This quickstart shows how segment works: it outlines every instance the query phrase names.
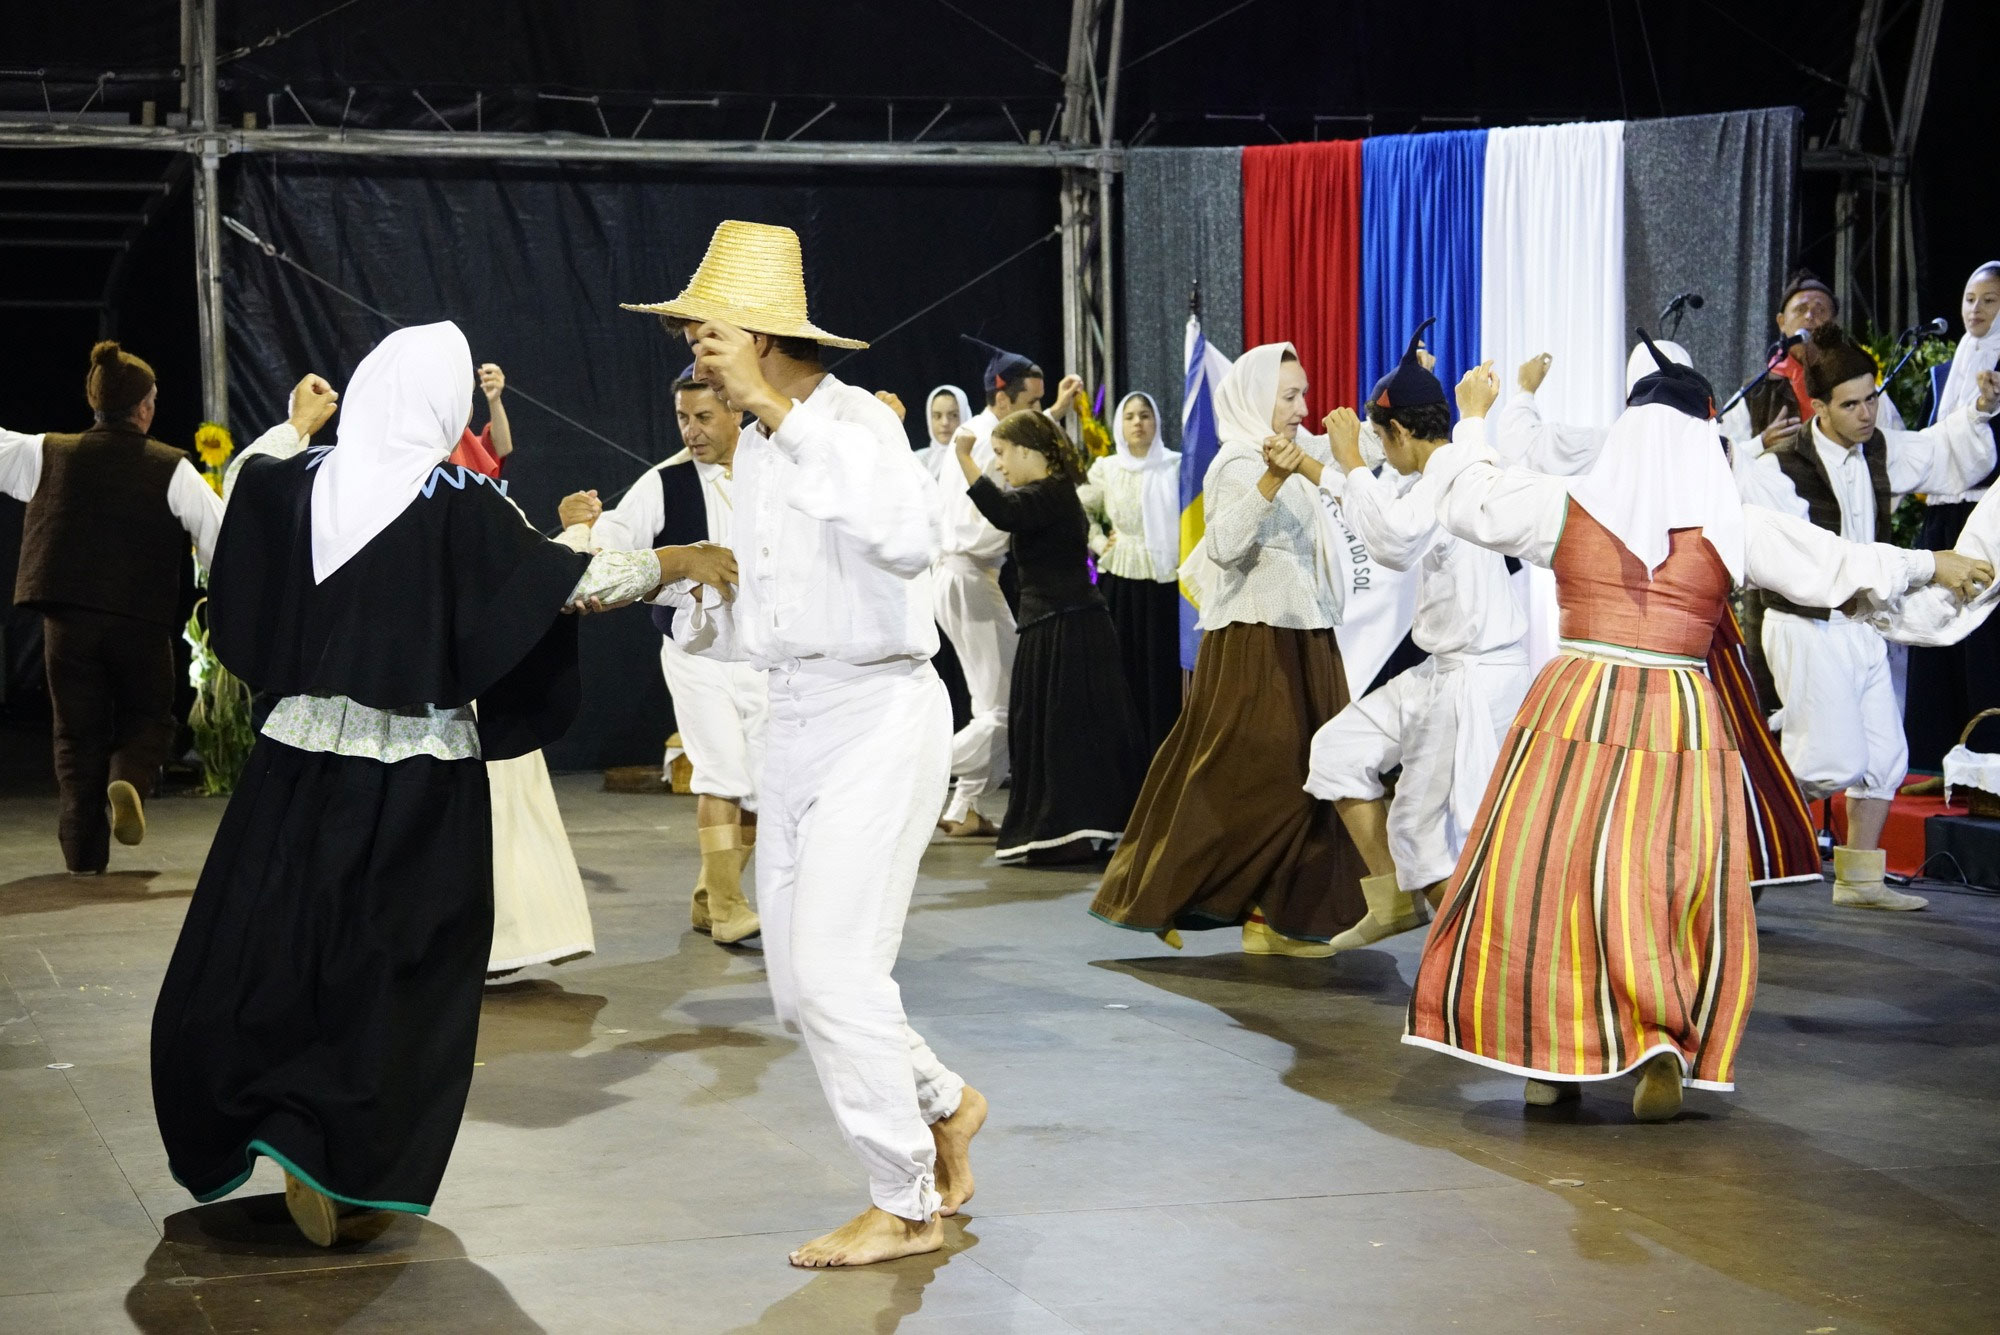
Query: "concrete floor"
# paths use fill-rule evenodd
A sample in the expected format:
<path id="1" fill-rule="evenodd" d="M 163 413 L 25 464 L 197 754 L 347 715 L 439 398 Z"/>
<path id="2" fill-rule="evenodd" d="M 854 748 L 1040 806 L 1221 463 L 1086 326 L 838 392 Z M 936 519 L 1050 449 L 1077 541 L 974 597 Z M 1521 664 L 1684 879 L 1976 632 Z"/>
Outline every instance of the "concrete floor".
<path id="1" fill-rule="evenodd" d="M 899 969 L 912 1016 L 943 1057 L 990 1095 L 994 1115 L 977 1148 L 980 1192 L 945 1253 L 859 1272 L 805 1273 L 785 1266 L 785 1250 L 859 1208 L 863 1182 L 826 1114 L 805 1052 L 770 1019 L 758 961 L 681 930 L 694 861 L 691 800 L 605 795 L 581 777 L 558 786 L 597 918 L 599 956 L 490 990 L 468 1117 L 432 1218 L 392 1217 L 373 1236 L 321 1253 L 291 1232 L 270 1164 L 233 1199 L 198 1208 L 170 1180 L 150 1115 L 146 1047 L 149 1010 L 220 804 L 185 798 L 155 803 L 152 839 L 102 881 L 58 875 L 51 801 L 0 802 L 0 1331 L 997 1332 L 1859 1332 L 1999 1330 L 2000 1093 L 2000 901 L 1943 892 L 1921 916 L 1834 913 L 1821 889 L 1765 897 L 1761 990 L 1734 1097 L 1694 1092 L 1679 1122 L 1635 1127 L 1622 1082 L 1568 1110 L 1524 1110 L 1516 1081 L 1397 1044 L 1418 938 L 1324 962 L 1248 959 L 1220 932 L 1192 938 L 1184 955 L 1085 917 L 1090 875 L 986 867 L 986 848 L 932 848 Z"/>

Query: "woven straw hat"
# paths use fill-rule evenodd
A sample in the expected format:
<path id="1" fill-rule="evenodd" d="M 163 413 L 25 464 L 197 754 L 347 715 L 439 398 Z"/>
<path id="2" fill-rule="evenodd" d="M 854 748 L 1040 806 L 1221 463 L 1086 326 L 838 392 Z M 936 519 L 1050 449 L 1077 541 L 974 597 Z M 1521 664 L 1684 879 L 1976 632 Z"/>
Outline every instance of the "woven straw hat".
<path id="1" fill-rule="evenodd" d="M 808 317 L 800 241 L 796 233 L 787 227 L 740 221 L 724 221 L 719 225 L 696 272 L 686 289 L 671 301 L 646 304 L 620 303 L 624 309 L 695 321 L 720 321 L 755 333 L 808 339 L 827 346 L 848 349 L 866 349 L 867 342 L 834 336 L 815 326 Z"/>

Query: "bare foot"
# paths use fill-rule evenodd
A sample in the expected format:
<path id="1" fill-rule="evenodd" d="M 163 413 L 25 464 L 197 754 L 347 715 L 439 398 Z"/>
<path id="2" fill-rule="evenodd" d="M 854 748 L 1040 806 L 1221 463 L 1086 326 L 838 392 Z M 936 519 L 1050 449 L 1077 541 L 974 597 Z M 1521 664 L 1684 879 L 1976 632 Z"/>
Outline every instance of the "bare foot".
<path id="1" fill-rule="evenodd" d="M 939 828 L 949 838 L 960 840 L 971 840 L 993 838 L 999 833 L 999 827 L 975 810 L 963 820 L 955 824 L 947 821 L 940 821 Z"/>
<path id="2" fill-rule="evenodd" d="M 943 1227 L 937 1215 L 923 1221 L 906 1220 L 872 1206 L 841 1227 L 806 1244 L 789 1254 L 792 1266 L 807 1268 L 854 1267 L 935 1251 L 943 1247 Z"/>
<path id="3" fill-rule="evenodd" d="M 949 1217 L 974 1196 L 975 1182 L 969 1159 L 969 1144 L 983 1126 L 988 1114 L 988 1101 L 976 1090 L 967 1085 L 963 1091 L 959 1108 L 950 1116 L 931 1126 L 936 1148 L 936 1185 L 941 1198 L 940 1215 Z"/>

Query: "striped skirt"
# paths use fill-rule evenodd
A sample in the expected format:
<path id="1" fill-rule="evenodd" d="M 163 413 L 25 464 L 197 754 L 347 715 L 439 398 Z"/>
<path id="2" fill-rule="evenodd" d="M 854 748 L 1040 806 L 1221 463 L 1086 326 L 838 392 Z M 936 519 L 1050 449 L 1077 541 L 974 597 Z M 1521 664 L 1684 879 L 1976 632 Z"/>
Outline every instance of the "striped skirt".
<path id="1" fill-rule="evenodd" d="M 1748 880 L 1745 790 L 1741 761 L 1716 693 L 1698 665 L 1648 666 L 1565 653 L 1544 667 L 1517 716 L 1424 949 L 1404 1041 L 1521 1075 L 1564 1081 L 1607 1079 L 1630 1071 L 1659 1051 L 1678 1054 L 1687 1084 L 1732 1089 L 1733 1062 L 1754 994 L 1757 940 Z"/>
<path id="2" fill-rule="evenodd" d="M 1737 738 L 1747 791 L 1747 815 L 1749 876 L 1752 886 L 1822 880 L 1821 857 L 1811 813 L 1797 781 L 1768 726 L 1757 694 L 1742 633 L 1733 611 L 1725 608 L 1708 655 L 1708 670 Z"/>

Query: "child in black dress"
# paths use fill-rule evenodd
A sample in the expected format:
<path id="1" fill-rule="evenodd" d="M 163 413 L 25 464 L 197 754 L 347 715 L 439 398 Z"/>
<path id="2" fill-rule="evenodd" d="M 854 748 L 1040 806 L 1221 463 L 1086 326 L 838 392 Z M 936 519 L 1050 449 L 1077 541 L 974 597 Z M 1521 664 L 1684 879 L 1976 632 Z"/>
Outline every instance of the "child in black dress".
<path id="1" fill-rule="evenodd" d="M 1011 682 L 1009 715 L 1012 794 L 995 850 L 998 859 L 1038 864 L 1089 861 L 1107 852 L 1119 840 L 1145 774 L 1149 750 L 1122 670 L 1118 642 L 1103 599 L 1091 583 L 1088 564 L 1089 522 L 1076 491 L 1085 474 L 1077 450 L 1048 416 L 1023 410 L 1004 418 L 991 437 L 1007 489 L 981 474 L 965 441 L 957 446 L 957 460 L 970 485 L 968 495 L 989 522 L 1011 535 L 1011 552 L 1020 576 L 1019 642 Z"/>

